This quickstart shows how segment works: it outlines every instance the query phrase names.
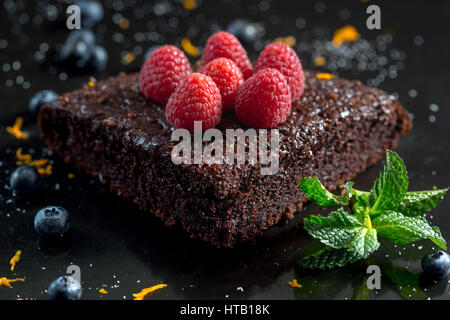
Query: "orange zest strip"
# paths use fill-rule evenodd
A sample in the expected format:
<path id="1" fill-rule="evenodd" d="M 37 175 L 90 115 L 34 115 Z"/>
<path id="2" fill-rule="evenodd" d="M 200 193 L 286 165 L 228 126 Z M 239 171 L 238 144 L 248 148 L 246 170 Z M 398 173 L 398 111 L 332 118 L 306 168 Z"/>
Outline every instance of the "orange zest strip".
<path id="1" fill-rule="evenodd" d="M 100 288 L 102 289 L 99 289 L 99 293 L 102 294 L 106 294 L 104 295 L 108 294 L 108 290 L 107 292 L 104 288 Z"/>
<path id="2" fill-rule="evenodd" d="M 326 59 L 322 56 L 317 56 L 314 60 L 314 64 L 319 67 L 323 67 L 321 66 L 325 65 Z"/>
<path id="3" fill-rule="evenodd" d="M 293 36 L 289 36 L 285 37 L 279 37 L 275 39 L 274 38 L 274 42 L 277 42 L 286 44 L 290 46 L 291 47 L 295 46 L 295 45 L 297 42 L 295 37 Z"/>
<path id="4" fill-rule="evenodd" d="M 139 293 L 137 293 L 133 294 L 133 300 L 142 300 L 147 296 L 151 294 L 155 293 L 159 291 L 165 287 L 167 287 L 167 285 L 165 284 L 159 284 L 151 287 L 142 289 Z"/>
<path id="5" fill-rule="evenodd" d="M 334 78 L 334 76 L 332 74 L 328 73 L 320 73 L 316 74 L 316 76 L 317 79 L 326 80 L 330 80 Z"/>
<path id="6" fill-rule="evenodd" d="M 17 157 L 16 165 L 20 166 L 22 165 L 26 165 L 30 166 L 35 167 L 40 175 L 44 176 L 48 176 L 52 174 L 52 165 L 50 164 L 48 159 L 46 159 L 32 160 L 32 156 L 29 154 L 23 154 L 22 152 L 22 148 L 18 148 L 16 152 L 16 159 Z"/>
<path id="7" fill-rule="evenodd" d="M 24 140 L 28 138 L 28 135 L 21 130 L 21 128 L 23 124 L 23 118 L 21 117 L 17 117 L 13 126 L 11 127 L 7 127 L 6 130 L 8 133 L 12 134 L 15 138 L 20 140 Z"/>
<path id="8" fill-rule="evenodd" d="M 288 282 L 289 285 L 294 288 L 300 288 L 303 286 L 297 282 L 297 279 L 293 279 L 293 280 Z"/>
<path id="9" fill-rule="evenodd" d="M 11 269 L 9 270 L 14 271 L 16 264 L 20 261 L 22 252 L 21 250 L 18 250 L 15 255 L 11 258 L 10 262 L 11 268 Z"/>
<path id="10" fill-rule="evenodd" d="M 132 52 L 127 52 L 122 58 L 123 63 L 127 65 L 131 63 L 135 60 L 136 57 L 135 56 Z"/>
<path id="11" fill-rule="evenodd" d="M 187 10 L 193 10 L 197 7 L 197 3 L 196 0 L 183 0 L 182 2 L 182 6 Z"/>
<path id="12" fill-rule="evenodd" d="M 20 278 L 13 279 L 9 279 L 5 277 L 1 277 L 0 280 L 0 286 L 9 287 L 7 288 L 12 288 L 11 283 L 20 281 L 22 282 L 26 281 L 24 279 Z"/>
<path id="13" fill-rule="evenodd" d="M 333 46 L 337 48 L 341 46 L 343 42 L 353 42 L 357 41 L 360 37 L 360 35 L 355 27 L 351 26 L 352 25 L 347 25 L 335 31 L 332 41 Z"/>
<path id="14" fill-rule="evenodd" d="M 200 52 L 198 48 L 192 44 L 191 40 L 188 38 L 183 38 L 181 41 L 181 46 L 184 51 L 189 55 L 193 57 L 198 57 L 200 54 Z"/>

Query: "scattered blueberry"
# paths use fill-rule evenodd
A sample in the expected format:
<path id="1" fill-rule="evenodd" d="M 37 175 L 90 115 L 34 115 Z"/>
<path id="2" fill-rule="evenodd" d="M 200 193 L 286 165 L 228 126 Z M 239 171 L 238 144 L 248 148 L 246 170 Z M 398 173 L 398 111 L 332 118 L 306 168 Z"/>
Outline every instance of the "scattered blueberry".
<path id="1" fill-rule="evenodd" d="M 154 51 L 160 47 L 159 45 L 155 45 L 153 46 L 152 46 L 145 52 L 143 62 L 145 62 L 151 54 Z"/>
<path id="2" fill-rule="evenodd" d="M 103 47 L 99 46 L 95 46 L 94 52 L 93 56 L 91 60 L 91 65 L 94 70 L 99 71 L 103 71 L 106 67 L 108 60 L 108 56 L 107 52 Z"/>
<path id="3" fill-rule="evenodd" d="M 93 1 L 79 0 L 73 4 L 80 6 L 81 16 L 81 28 L 90 28 L 102 20 L 104 15 L 104 10 L 102 4 L 98 1 Z"/>
<path id="4" fill-rule="evenodd" d="M 20 166 L 14 170 L 10 178 L 10 184 L 11 188 L 19 194 L 30 194 L 37 190 L 41 185 L 42 181 L 40 176 L 37 171 L 34 167 L 26 166 Z"/>
<path id="5" fill-rule="evenodd" d="M 55 280 L 51 283 L 48 289 L 49 298 L 52 300 L 80 300 L 82 293 L 82 288 L 80 283 L 72 277 L 68 276 L 61 276 Z"/>
<path id="6" fill-rule="evenodd" d="M 38 113 L 40 108 L 45 104 L 50 102 L 59 96 L 56 92 L 49 90 L 42 90 L 37 93 L 30 99 L 29 104 L 29 109 L 33 114 L 37 114 Z"/>
<path id="7" fill-rule="evenodd" d="M 45 236 L 62 236 L 69 230 L 70 226 L 69 216 L 68 212 L 64 208 L 57 206 L 48 206 L 39 210 L 36 215 L 34 221 L 34 225 L 35 229 L 40 235 Z"/>
<path id="8" fill-rule="evenodd" d="M 59 60 L 64 62 L 65 61 L 70 63 L 74 62 L 77 68 L 81 69 L 86 67 L 90 59 L 93 57 L 95 49 L 95 36 L 91 30 L 75 30 L 71 32 L 63 45 L 61 50 L 59 54 Z"/>
<path id="9" fill-rule="evenodd" d="M 426 254 L 422 260 L 422 267 L 424 272 L 438 279 L 440 279 L 448 275 L 450 271 L 450 256 L 445 252 L 440 250 L 440 251 L 434 253 Z"/>
<path id="10" fill-rule="evenodd" d="M 259 39 L 264 35 L 264 28 L 261 24 L 257 23 L 253 23 L 247 20 L 243 19 L 236 19 L 231 22 L 227 27 L 227 32 L 231 33 L 237 37 L 243 45 L 251 45 Z"/>

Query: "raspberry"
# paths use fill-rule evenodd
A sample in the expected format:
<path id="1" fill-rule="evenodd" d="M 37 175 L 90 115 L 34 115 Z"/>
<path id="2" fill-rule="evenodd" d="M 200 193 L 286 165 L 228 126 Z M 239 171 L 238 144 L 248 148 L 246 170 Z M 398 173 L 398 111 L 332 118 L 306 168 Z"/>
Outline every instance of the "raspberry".
<path id="1" fill-rule="evenodd" d="M 241 70 L 245 79 L 251 76 L 252 72 L 252 66 L 247 56 L 247 52 L 236 37 L 230 33 L 221 31 L 212 35 L 208 40 L 204 49 L 203 55 L 201 59 L 201 65 L 202 67 L 206 66 L 209 62 L 217 58 L 222 57 L 227 58 L 235 62 L 236 64 Z"/>
<path id="2" fill-rule="evenodd" d="M 174 91 L 181 79 L 190 74 L 192 70 L 188 60 L 184 53 L 176 47 L 169 45 L 156 49 L 152 53 L 143 65 L 140 74 L 140 88 L 146 97 L 152 100 L 165 104 L 168 100 L 170 96 Z"/>
<path id="3" fill-rule="evenodd" d="M 250 127 L 263 128 L 272 128 L 279 124 L 284 122 L 290 113 L 291 105 L 291 97 L 289 87 L 285 78 L 278 70 L 269 68 L 260 71 L 244 82 L 238 89 L 236 97 L 235 106 L 236 116 L 241 122 Z"/>
<path id="4" fill-rule="evenodd" d="M 214 127 L 220 122 L 222 106 L 220 91 L 218 87 L 210 77 L 206 75 L 198 73 L 194 73 L 182 79 L 175 91 L 170 97 L 166 107 L 166 116 L 167 120 L 178 128 L 189 129 L 192 133 L 194 129 L 194 121 L 201 121 L 203 131 Z"/>
<path id="5" fill-rule="evenodd" d="M 244 81 L 242 73 L 235 63 L 231 60 L 226 58 L 218 58 L 208 63 L 200 72 L 211 77 L 216 84 L 220 91 L 222 99 L 222 108 L 225 110 L 229 110 L 233 109 L 237 89 Z"/>
<path id="6" fill-rule="evenodd" d="M 304 74 L 301 63 L 297 55 L 293 49 L 287 45 L 282 43 L 273 43 L 266 46 L 259 56 L 256 62 L 254 71 L 257 72 L 266 68 L 274 68 L 281 72 L 285 77 L 290 88 L 291 94 L 293 100 L 298 99 L 302 94 L 304 90 L 304 80 L 305 82 Z"/>

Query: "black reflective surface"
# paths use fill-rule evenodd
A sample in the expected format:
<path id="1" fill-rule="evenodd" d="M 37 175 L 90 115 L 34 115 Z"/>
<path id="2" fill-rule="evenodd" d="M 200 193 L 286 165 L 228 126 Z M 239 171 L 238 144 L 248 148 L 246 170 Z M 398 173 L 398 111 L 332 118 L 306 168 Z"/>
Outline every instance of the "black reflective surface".
<path id="1" fill-rule="evenodd" d="M 139 71 L 144 52 L 154 44 L 179 43 L 182 37 L 189 37 L 194 45 L 202 46 L 212 31 L 226 27 L 235 18 L 245 18 L 263 25 L 265 32 L 260 41 L 247 47 L 252 59 L 258 55 L 256 50 L 277 37 L 294 36 L 297 40 L 296 49 L 305 67 L 328 71 L 350 78 L 357 78 L 399 95 L 400 100 L 414 116 L 414 130 L 400 141 L 397 151 L 404 160 L 410 177 L 410 189 L 429 189 L 433 186 L 445 187 L 450 184 L 449 164 L 450 102 L 448 74 L 450 58 L 450 5 L 444 1 L 398 1 L 381 3 L 382 17 L 382 31 L 370 31 L 365 27 L 367 3 L 353 1 L 296 2 L 290 1 L 201 1 L 195 10 L 187 11 L 177 2 L 105 1 L 105 18 L 94 29 L 98 43 L 106 48 L 110 56 L 106 70 L 100 73 L 80 74 L 73 75 L 39 65 L 36 58 L 65 40 L 69 31 L 65 29 L 64 12 L 67 5 L 63 2 L 3 0 L 0 15 L 0 183 L 0 277 L 25 277 L 25 282 L 13 283 L 13 289 L 0 287 L 0 299 L 47 299 L 46 291 L 51 281 L 64 274 L 71 263 L 79 266 L 84 290 L 83 299 L 129 299 L 142 288 L 161 282 L 167 283 L 168 287 L 148 299 L 349 299 L 368 296 L 363 286 L 367 264 L 379 264 L 383 273 L 381 289 L 369 293 L 369 299 L 446 299 L 450 298 L 447 279 L 432 287 L 420 286 L 420 258 L 434 247 L 429 241 L 406 246 L 394 246 L 387 240 L 370 259 L 342 269 L 320 272 L 300 270 L 295 267 L 296 258 L 311 238 L 302 230 L 300 215 L 289 225 L 272 228 L 254 246 L 244 245 L 232 250 L 215 249 L 188 237 L 178 230 L 167 230 L 161 222 L 109 193 L 98 183 L 81 173 L 69 180 L 67 176 L 73 169 L 51 155 L 54 173 L 46 179 L 42 193 L 33 199 L 13 197 L 8 185 L 11 172 L 15 167 L 15 151 L 20 146 L 35 159 L 48 156 L 36 129 L 34 117 L 27 111 L 29 98 L 39 90 L 50 89 L 60 93 L 76 88 L 92 76 L 100 79 L 125 71 Z M 34 214 L 45 205 L 61 205 L 71 213 L 72 227 L 67 240 L 55 243 L 42 243 L 33 227 Z M 347 24 L 355 25 L 363 39 L 349 46 L 348 51 L 336 52 L 328 47 L 334 30 Z M 439 226 L 445 238 L 450 239 L 450 201 L 448 197 L 430 214 L 431 224 Z M 24 128 L 30 135 L 29 140 L 16 140 L 5 131 L 19 115 L 24 117 Z M 368 189 L 382 167 L 382 162 L 355 179 L 356 187 Z M 9 260 L 19 248 L 24 253 L 14 272 L 9 271 Z M 320 53 L 328 59 L 324 68 L 313 66 L 314 57 Z M 327 213 L 315 206 L 307 205 L 304 214 Z M 304 287 L 294 290 L 287 283 L 295 277 Z M 105 287 L 109 295 L 100 295 L 97 289 Z"/>

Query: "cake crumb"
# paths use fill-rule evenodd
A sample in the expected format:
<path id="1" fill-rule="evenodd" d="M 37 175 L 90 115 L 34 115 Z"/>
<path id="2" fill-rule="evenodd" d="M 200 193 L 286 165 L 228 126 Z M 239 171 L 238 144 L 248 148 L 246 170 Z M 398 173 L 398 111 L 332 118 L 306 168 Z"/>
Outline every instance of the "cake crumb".
<path id="1" fill-rule="evenodd" d="M 107 292 L 104 288 L 101 288 L 99 291 L 100 294 L 104 294 L 104 295 L 108 294 L 108 290 Z"/>
<path id="2" fill-rule="evenodd" d="M 23 124 L 23 118 L 19 116 L 20 117 L 17 117 L 13 126 L 12 127 L 8 126 L 6 129 L 6 131 L 15 137 L 16 139 L 21 140 L 26 140 L 28 137 L 28 135 L 21 130 L 21 128 Z"/>
<path id="3" fill-rule="evenodd" d="M 293 280 L 288 282 L 289 285 L 294 288 L 300 288 L 303 286 L 297 282 L 297 279 L 293 279 Z"/>
<path id="4" fill-rule="evenodd" d="M 159 291 L 165 287 L 167 287 L 167 285 L 165 284 L 159 284 L 151 287 L 142 289 L 139 293 L 136 293 L 132 294 L 134 298 L 132 299 L 135 300 L 142 300 L 147 296 L 151 294 L 155 293 Z"/>
<path id="5" fill-rule="evenodd" d="M 9 270 L 14 271 L 16 264 L 20 261 L 22 252 L 21 250 L 18 250 L 15 254 L 11 259 L 10 261 L 11 269 Z"/>

